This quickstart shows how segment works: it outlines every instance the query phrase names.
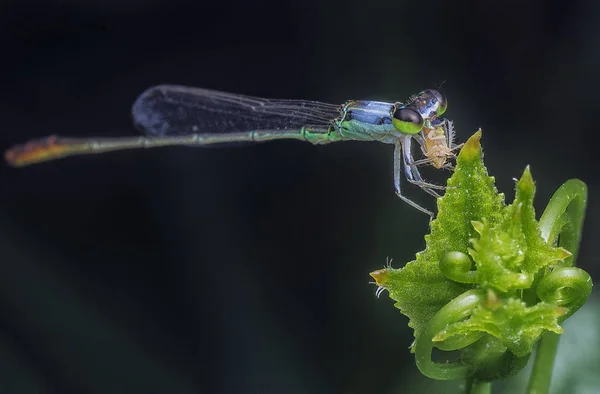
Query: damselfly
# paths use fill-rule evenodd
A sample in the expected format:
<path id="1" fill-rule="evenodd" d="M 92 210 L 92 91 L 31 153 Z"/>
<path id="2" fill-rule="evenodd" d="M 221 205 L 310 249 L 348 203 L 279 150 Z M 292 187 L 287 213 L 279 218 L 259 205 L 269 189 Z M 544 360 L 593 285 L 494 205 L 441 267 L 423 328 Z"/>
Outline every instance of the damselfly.
<path id="1" fill-rule="evenodd" d="M 133 121 L 146 135 L 137 137 L 94 138 L 68 138 L 50 136 L 13 147 L 5 153 L 6 160 L 13 166 L 23 166 L 73 155 L 91 154 L 128 149 L 159 147 L 176 145 L 197 146 L 244 142 L 257 142 L 281 139 L 295 139 L 318 144 L 352 140 L 381 142 L 394 145 L 394 183 L 396 195 L 413 207 L 432 216 L 431 212 L 406 197 L 401 190 L 402 166 L 408 181 L 434 196 L 439 196 L 435 190 L 443 190 L 444 187 L 424 181 L 416 166 L 429 163 L 438 168 L 446 166 L 446 161 L 452 154 L 451 122 L 441 117 L 447 109 L 447 101 L 438 90 L 425 90 L 409 99 L 407 103 L 351 100 L 341 105 L 299 100 L 266 99 L 197 88 L 171 85 L 159 85 L 146 90 L 136 100 L 132 109 Z M 414 161 L 411 151 L 411 143 L 414 138 L 419 143 L 426 159 Z"/>

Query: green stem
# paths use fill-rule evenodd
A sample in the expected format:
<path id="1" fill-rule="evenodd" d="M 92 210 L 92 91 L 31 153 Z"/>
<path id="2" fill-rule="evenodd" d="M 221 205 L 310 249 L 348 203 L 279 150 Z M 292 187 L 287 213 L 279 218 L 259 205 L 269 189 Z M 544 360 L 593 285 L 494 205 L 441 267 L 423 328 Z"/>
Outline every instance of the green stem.
<path id="1" fill-rule="evenodd" d="M 587 187 L 581 180 L 571 179 L 563 184 L 553 195 L 540 220 L 540 226 L 542 237 L 547 241 L 553 243 L 558 236 L 560 245 L 573 253 L 570 259 L 571 267 L 575 265 L 578 252 L 587 200 Z M 548 394 L 559 338 L 558 334 L 548 333 L 542 337 L 539 343 L 527 390 L 527 394 Z"/>
<path id="2" fill-rule="evenodd" d="M 531 374 L 527 391 L 528 394 L 544 394 L 549 392 L 550 385 L 552 376 L 552 372 L 558 343 L 560 336 L 554 333 L 546 333 L 539 342 Z"/>
<path id="3" fill-rule="evenodd" d="M 486 299 L 485 293 L 480 290 L 470 290 L 465 292 L 451 301 L 438 311 L 428 323 L 422 333 L 416 338 L 415 349 L 415 356 L 416 364 L 421 373 L 428 377 L 439 380 L 445 380 L 464 379 L 472 374 L 471 367 L 463 364 L 459 361 L 450 363 L 439 363 L 431 361 L 434 341 L 434 337 L 449 324 L 460 321 L 469 316 L 476 307 Z"/>
<path id="4" fill-rule="evenodd" d="M 467 379 L 465 389 L 465 394 L 491 394 L 491 382 L 483 382 L 476 379 Z"/>
<path id="5" fill-rule="evenodd" d="M 540 228 L 542 237 L 549 242 L 553 242 L 560 233 L 560 240 L 559 245 L 569 250 L 572 254 L 571 260 L 576 262 L 587 201 L 587 186 L 581 181 L 577 179 L 571 179 L 564 183 L 554 194 L 540 219 Z M 568 222 L 562 232 L 560 227 L 562 215 L 566 215 Z"/>

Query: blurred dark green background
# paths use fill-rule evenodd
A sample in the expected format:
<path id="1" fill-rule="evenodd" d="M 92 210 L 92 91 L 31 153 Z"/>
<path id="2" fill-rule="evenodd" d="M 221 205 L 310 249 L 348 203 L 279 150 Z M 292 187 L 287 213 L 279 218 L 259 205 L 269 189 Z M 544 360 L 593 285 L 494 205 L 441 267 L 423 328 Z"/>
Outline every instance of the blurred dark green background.
<path id="1" fill-rule="evenodd" d="M 408 348 L 412 339 L 407 319 L 394 308 L 386 293 L 378 300 L 368 273 L 383 266 L 389 256 L 399 268 L 423 248 L 429 218 L 401 202 L 392 191 L 392 146 L 353 142 L 318 147 L 292 141 L 232 149 L 173 148 L 73 158 L 21 169 L 0 165 L 0 393 L 401 393 L 408 381 L 421 381 Z M 307 1 L 65 0 L 58 2 L 12 1 L 0 5 L 2 150 L 25 139 L 53 134 L 70 136 L 133 135 L 129 111 L 137 95 L 154 84 L 174 83 L 267 97 L 305 99 L 341 103 L 349 99 L 402 100 L 423 89 L 442 86 L 461 142 L 482 126 L 486 165 L 511 202 L 514 181 L 529 164 L 538 185 L 537 206 L 540 212 L 556 188 L 569 178 L 579 177 L 590 187 L 590 200 L 579 264 L 596 277 L 594 246 L 599 234 L 597 117 L 600 55 L 600 3 L 592 0 L 558 1 Z M 429 207 L 435 206 L 430 197 L 413 188 L 408 194 Z"/>

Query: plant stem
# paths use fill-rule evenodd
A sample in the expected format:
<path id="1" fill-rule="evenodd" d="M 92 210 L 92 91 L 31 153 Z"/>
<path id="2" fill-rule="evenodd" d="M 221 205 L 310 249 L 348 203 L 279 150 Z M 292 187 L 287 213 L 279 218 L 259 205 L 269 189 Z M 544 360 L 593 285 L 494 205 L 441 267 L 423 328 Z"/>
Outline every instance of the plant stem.
<path id="1" fill-rule="evenodd" d="M 560 246 L 564 247 L 572 253 L 572 261 L 576 261 L 587 202 L 587 186 L 581 181 L 577 179 L 571 179 L 566 182 L 555 192 L 540 219 L 540 228 L 542 237 L 547 241 L 552 243 L 559 234 L 558 224 L 562 216 L 566 215 L 570 222 L 560 234 Z"/>
<path id="2" fill-rule="evenodd" d="M 552 372 L 559 339 L 559 334 L 547 333 L 542 337 L 538 346 L 527 390 L 527 394 L 545 394 L 549 392 L 550 385 L 552 376 Z"/>
<path id="3" fill-rule="evenodd" d="M 563 184 L 553 195 L 540 220 L 540 227 L 543 238 L 552 244 L 559 235 L 559 245 L 564 247 L 572 253 L 571 262 L 574 267 L 577 258 L 587 200 L 587 187 L 581 180 L 571 179 Z M 540 341 L 537 351 L 527 390 L 527 394 L 548 394 L 552 376 L 552 371 L 559 341 L 559 335 L 552 333 L 546 333 Z M 559 224 L 564 214 L 568 220 L 565 228 L 559 229 Z"/>
<path id="4" fill-rule="evenodd" d="M 465 394 L 491 394 L 491 382 L 483 382 L 476 379 L 467 379 L 465 389 Z"/>

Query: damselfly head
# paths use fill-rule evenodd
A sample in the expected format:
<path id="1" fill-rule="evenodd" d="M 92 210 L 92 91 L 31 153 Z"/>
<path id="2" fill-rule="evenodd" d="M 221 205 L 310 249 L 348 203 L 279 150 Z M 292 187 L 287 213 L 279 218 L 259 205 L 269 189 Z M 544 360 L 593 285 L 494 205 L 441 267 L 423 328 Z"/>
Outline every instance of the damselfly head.
<path id="1" fill-rule="evenodd" d="M 435 113 L 436 111 L 437 116 L 441 116 L 446 112 L 448 104 L 447 99 L 437 90 L 431 89 L 427 89 L 420 93 L 417 97 L 420 97 L 423 103 L 428 103 L 435 108 Z"/>
<path id="2" fill-rule="evenodd" d="M 406 106 L 417 110 L 424 119 L 434 119 L 445 113 L 447 109 L 447 100 L 439 91 L 432 89 L 428 89 L 421 92 L 412 98 Z"/>

